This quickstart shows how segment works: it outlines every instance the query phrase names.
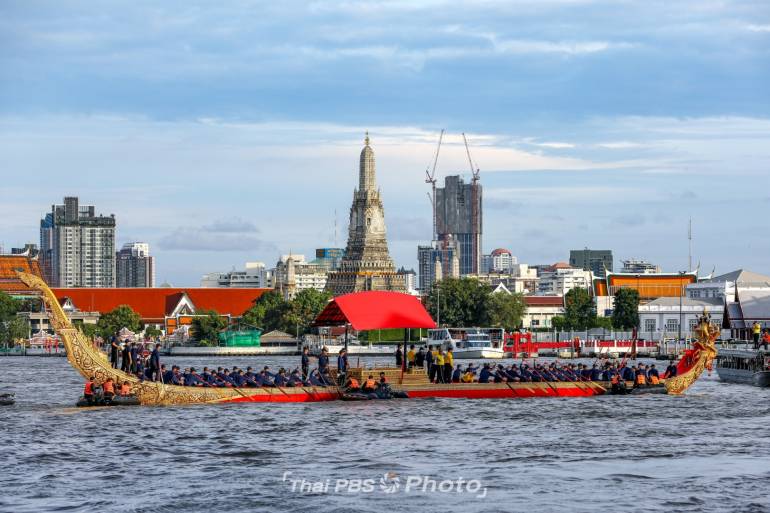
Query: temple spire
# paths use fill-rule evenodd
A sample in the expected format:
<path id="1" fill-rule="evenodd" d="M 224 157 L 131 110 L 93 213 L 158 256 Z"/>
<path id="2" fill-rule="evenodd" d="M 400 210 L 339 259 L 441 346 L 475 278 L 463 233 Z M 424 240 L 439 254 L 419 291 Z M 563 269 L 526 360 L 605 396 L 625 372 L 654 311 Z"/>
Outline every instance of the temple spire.
<path id="1" fill-rule="evenodd" d="M 366 131 L 365 140 L 365 145 L 361 152 L 360 158 L 359 181 L 359 191 L 363 192 L 369 190 L 376 190 L 376 177 L 374 152 L 370 146 L 370 139 L 368 131 Z"/>

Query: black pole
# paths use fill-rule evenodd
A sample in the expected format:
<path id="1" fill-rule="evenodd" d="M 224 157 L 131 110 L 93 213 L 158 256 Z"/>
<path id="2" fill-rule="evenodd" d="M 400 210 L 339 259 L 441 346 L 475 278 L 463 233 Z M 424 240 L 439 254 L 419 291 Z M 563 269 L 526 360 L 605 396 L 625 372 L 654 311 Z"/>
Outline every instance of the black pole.
<path id="1" fill-rule="evenodd" d="M 347 353 L 348 347 L 348 340 L 349 328 L 349 324 L 347 324 L 345 325 L 345 329 L 344 348 Z"/>

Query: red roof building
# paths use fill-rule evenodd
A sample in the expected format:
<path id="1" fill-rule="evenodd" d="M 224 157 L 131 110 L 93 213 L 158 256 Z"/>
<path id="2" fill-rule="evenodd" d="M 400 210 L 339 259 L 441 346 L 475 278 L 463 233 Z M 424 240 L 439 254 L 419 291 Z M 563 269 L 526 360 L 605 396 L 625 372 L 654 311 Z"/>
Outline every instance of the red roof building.
<path id="1" fill-rule="evenodd" d="M 37 291 L 31 289 L 18 278 L 16 272 L 20 271 L 32 274 L 42 278 L 42 274 L 38 260 L 25 255 L 0 255 L 0 291 L 4 292 L 13 296 L 21 296 L 38 295 Z"/>
<path id="2" fill-rule="evenodd" d="M 218 314 L 239 317 L 252 306 L 254 301 L 270 289 L 248 288 L 57 288 L 52 290 L 60 301 L 67 301 L 74 309 L 104 314 L 121 305 L 127 305 L 140 315 L 144 324 L 163 324 L 167 318 L 185 314 L 191 314 L 203 310 L 215 310 Z"/>

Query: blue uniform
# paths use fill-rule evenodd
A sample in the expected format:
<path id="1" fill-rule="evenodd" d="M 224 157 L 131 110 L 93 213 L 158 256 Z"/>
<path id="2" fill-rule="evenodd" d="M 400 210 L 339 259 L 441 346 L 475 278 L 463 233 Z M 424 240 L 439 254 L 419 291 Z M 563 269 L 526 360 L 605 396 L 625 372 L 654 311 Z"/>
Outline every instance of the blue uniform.
<path id="1" fill-rule="evenodd" d="M 489 378 L 490 378 L 492 374 L 488 368 L 482 368 L 482 369 L 479 376 L 479 383 L 489 383 Z"/>

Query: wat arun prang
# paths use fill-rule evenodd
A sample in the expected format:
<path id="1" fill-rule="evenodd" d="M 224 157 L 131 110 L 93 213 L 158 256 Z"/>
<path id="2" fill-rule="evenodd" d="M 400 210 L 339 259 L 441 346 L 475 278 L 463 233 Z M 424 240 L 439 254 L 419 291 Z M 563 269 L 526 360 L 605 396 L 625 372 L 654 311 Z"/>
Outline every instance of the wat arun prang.
<path id="1" fill-rule="evenodd" d="M 361 152 L 359 170 L 359 187 L 354 192 L 350 215 L 347 248 L 339 270 L 330 274 L 325 288 L 336 296 L 348 293 L 373 290 L 380 290 L 406 292 L 404 276 L 396 273 L 395 265 L 389 254 L 387 242 L 383 207 L 380 192 L 376 186 L 375 155 L 369 144 L 369 137 L 367 132 L 364 147 Z"/>

